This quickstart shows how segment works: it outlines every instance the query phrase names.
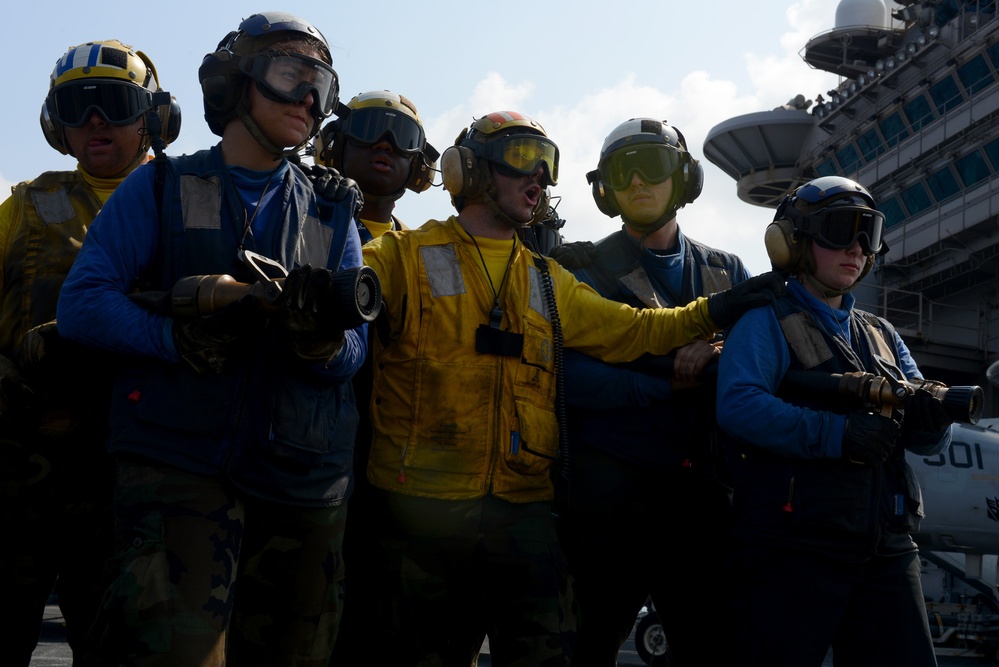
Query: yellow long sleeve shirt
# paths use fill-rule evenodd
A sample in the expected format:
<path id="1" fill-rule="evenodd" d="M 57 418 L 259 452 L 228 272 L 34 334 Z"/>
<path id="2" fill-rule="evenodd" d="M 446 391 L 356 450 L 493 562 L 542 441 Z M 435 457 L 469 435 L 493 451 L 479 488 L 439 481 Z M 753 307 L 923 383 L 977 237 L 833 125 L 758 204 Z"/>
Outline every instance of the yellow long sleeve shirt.
<path id="1" fill-rule="evenodd" d="M 373 349 L 374 372 L 371 411 L 373 437 L 367 476 L 374 486 L 406 494 L 444 499 L 470 499 L 492 494 L 513 502 L 549 501 L 554 494 L 548 473 L 558 447 L 553 316 L 534 255 L 518 241 L 499 298 L 501 335 L 505 352 L 483 351 L 494 303 L 494 292 L 471 238 L 454 217 L 446 221 L 430 221 L 419 229 L 388 233 L 364 246 L 364 261 L 376 271 L 383 287 L 383 315 Z M 716 331 L 703 297 L 681 309 L 638 309 L 603 298 L 555 262 L 546 259 L 565 345 L 609 362 L 630 361 L 646 353 L 662 354 L 696 339 L 709 339 Z"/>

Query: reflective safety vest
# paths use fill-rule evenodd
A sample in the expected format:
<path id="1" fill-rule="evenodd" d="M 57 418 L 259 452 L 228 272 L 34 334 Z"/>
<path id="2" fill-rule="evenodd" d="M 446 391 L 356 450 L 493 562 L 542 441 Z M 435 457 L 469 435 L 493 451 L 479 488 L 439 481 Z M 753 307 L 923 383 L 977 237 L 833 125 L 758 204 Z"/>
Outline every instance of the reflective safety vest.
<path id="1" fill-rule="evenodd" d="M 253 343 L 255 351 L 215 374 L 194 375 L 184 364 L 137 358 L 130 361 L 117 380 L 112 400 L 110 452 L 131 452 L 204 475 L 222 474 L 249 495 L 289 505 L 319 507 L 341 504 L 352 490 L 352 456 L 358 418 L 350 381 L 336 383 L 304 371 L 299 362 L 288 358 L 268 327 Z M 225 168 L 218 145 L 211 150 L 169 159 L 164 188 L 163 225 L 159 247 L 161 276 L 151 276 L 153 289 L 168 289 L 182 276 L 226 273 L 249 283 L 256 279 L 236 258 L 243 221 L 233 215 L 235 192 L 224 186 Z M 352 230 L 353 201 L 347 200 L 323 214 L 318 208 L 313 187 L 301 170 L 292 165 L 281 186 L 281 218 L 273 221 L 267 234 L 257 237 L 255 249 L 289 269 L 306 264 L 337 269 L 348 230 Z"/>
<path id="2" fill-rule="evenodd" d="M 555 358 L 552 320 L 558 314 L 565 345 L 608 361 L 630 361 L 647 352 L 661 354 L 693 340 L 710 338 L 715 330 L 703 298 L 682 309 L 640 310 L 604 299 L 553 261 L 545 258 L 554 290 L 550 292 L 530 250 L 518 241 L 498 300 L 502 315 L 497 328 L 489 325 L 495 296 L 470 238 L 453 216 L 445 222 L 431 221 L 416 230 L 388 233 L 364 246 L 365 262 L 378 273 L 383 289 L 383 319 L 376 328 L 371 410 L 373 437 L 367 476 L 375 486 L 405 494 L 446 499 L 468 499 L 490 494 L 515 502 L 548 501 L 554 495 L 548 473 L 558 448 L 558 428 L 555 410 Z"/>
<path id="3" fill-rule="evenodd" d="M 102 207 L 101 199 L 77 171 L 45 172 L 32 181 L 18 184 L 4 207 L 4 214 L 0 219 L 0 247 L 3 275 L 0 301 L 0 353 L 16 362 L 20 345 L 27 330 L 56 319 L 56 306 L 62 284 L 81 247 L 88 228 Z M 39 436 L 80 435 L 82 424 L 104 423 L 107 410 L 104 399 L 108 371 L 94 354 L 83 358 L 77 355 L 65 361 L 75 365 L 61 364 L 61 372 L 55 376 L 50 373 L 31 377 L 35 390 L 48 395 L 45 410 L 33 420 L 32 434 Z M 124 179 L 104 181 L 112 186 Z M 103 429 L 92 439 L 103 439 Z"/>
<path id="4" fill-rule="evenodd" d="M 13 189 L 12 197 L 14 208 L 9 222 L 11 228 L 0 231 L 0 235 L 9 239 L 9 244 L 3 249 L 3 292 L 0 296 L 0 354 L 12 357 L 26 331 L 33 327 L 55 319 L 59 290 L 83 242 L 87 229 L 101 208 L 101 202 L 76 171 L 45 172 L 32 181 L 20 184 Z"/>
<path id="5" fill-rule="evenodd" d="M 572 447 L 590 447 L 641 467 L 685 465 L 708 477 L 723 475 L 716 446 L 713 382 L 703 387 L 674 393 L 668 401 L 661 401 L 651 408 L 631 405 L 599 410 L 577 408 L 568 411 Z M 593 250 L 580 252 L 573 260 L 573 274 L 608 298 L 637 307 L 670 307 L 688 302 L 697 296 L 705 296 L 728 289 L 749 277 L 740 258 L 733 254 L 706 246 L 678 232 L 684 259 L 679 267 L 667 269 L 622 228 L 592 245 Z M 682 287 L 676 292 L 671 285 L 671 276 L 679 274 Z M 569 395 L 580 388 L 567 388 Z"/>
<path id="6" fill-rule="evenodd" d="M 906 460 L 902 442 L 880 466 L 861 465 L 839 459 L 790 459 L 736 441 L 734 510 L 739 519 L 738 535 L 774 546 L 807 550 L 849 561 L 863 560 L 875 554 L 908 553 L 916 548 L 908 532 L 916 530 L 923 515 L 922 494 L 917 480 Z M 873 358 L 879 357 L 881 367 L 898 379 L 902 379 L 894 330 L 888 321 L 857 309 L 851 310 L 850 325 L 853 349 L 840 337 L 833 338 L 817 324 L 813 316 L 785 297 L 776 301 L 775 309 L 791 355 L 790 368 L 835 373 L 859 371 L 879 373 Z M 845 398 L 811 396 L 806 392 L 781 388 L 777 393 L 788 403 L 846 414 L 854 406 Z"/>

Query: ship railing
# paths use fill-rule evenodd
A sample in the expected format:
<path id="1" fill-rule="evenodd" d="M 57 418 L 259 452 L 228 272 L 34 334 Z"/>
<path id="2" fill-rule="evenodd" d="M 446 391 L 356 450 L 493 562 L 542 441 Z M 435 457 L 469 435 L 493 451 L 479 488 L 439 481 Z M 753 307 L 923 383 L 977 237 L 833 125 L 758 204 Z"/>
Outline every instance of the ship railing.
<path id="1" fill-rule="evenodd" d="M 857 292 L 856 307 L 876 314 L 888 320 L 903 338 L 932 343 L 951 345 L 987 351 L 989 346 L 999 341 L 990 341 L 986 319 L 981 309 L 932 301 L 921 293 L 874 285 L 870 285 Z"/>
<path id="2" fill-rule="evenodd" d="M 979 30 L 987 23 L 996 18 L 996 0 L 965 0 L 959 7 L 956 15 L 952 20 L 956 20 L 956 26 L 958 30 L 958 39 L 962 40 Z"/>

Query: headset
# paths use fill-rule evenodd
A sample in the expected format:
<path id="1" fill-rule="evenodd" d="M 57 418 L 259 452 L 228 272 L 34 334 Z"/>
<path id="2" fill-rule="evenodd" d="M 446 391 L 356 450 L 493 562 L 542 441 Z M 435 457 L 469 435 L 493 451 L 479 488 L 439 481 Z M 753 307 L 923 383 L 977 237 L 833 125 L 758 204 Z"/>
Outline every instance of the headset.
<path id="1" fill-rule="evenodd" d="M 704 178 L 703 166 L 689 152 L 685 139 L 680 130 L 661 121 L 653 121 L 649 119 L 631 119 L 617 128 L 609 136 L 601 153 L 601 159 L 623 146 L 617 145 L 621 130 L 629 130 L 639 121 L 643 134 L 653 133 L 672 139 L 669 135 L 670 129 L 675 135 L 676 145 L 670 141 L 662 142 L 675 150 L 679 154 L 682 164 L 669 176 L 673 181 L 674 189 L 673 202 L 664 215 L 668 219 L 673 217 L 678 209 L 695 200 L 702 193 Z M 600 178 L 599 168 L 586 173 L 587 182 L 591 185 L 591 193 L 598 210 L 609 217 L 619 216 L 621 212 L 614 198 L 609 196 L 608 189 Z M 639 134 L 632 131 L 629 137 Z M 651 124 L 655 124 L 655 132 L 651 128 Z"/>
<path id="2" fill-rule="evenodd" d="M 488 167 L 485 160 L 479 160 L 472 149 L 467 146 L 461 145 L 468 135 L 470 128 L 463 128 L 455 141 L 455 145 L 448 147 L 441 156 L 440 168 L 443 187 L 452 197 L 473 198 L 483 193 L 490 182 Z"/>
<path id="3" fill-rule="evenodd" d="M 866 207 L 876 211 L 877 207 L 873 197 L 868 190 L 853 180 L 837 176 L 816 178 L 796 188 L 793 192 L 786 194 L 776 208 L 774 218 L 764 231 L 764 244 L 773 269 L 786 273 L 813 273 L 815 269 L 811 248 L 812 235 L 799 230 L 796 219 L 800 220 L 802 214 L 798 207 L 799 203 L 806 208 L 827 207 L 847 197 L 861 199 Z M 866 255 L 866 261 L 857 283 L 872 269 L 875 257 L 888 253 L 888 245 L 882 238 L 880 248 L 874 252 Z"/>
<path id="4" fill-rule="evenodd" d="M 318 162 L 342 172 L 344 147 L 349 140 L 343 131 L 345 120 L 354 110 L 349 104 L 338 102 L 335 111 L 337 117 L 324 126 L 314 140 L 312 147 L 313 154 Z M 433 175 L 437 168 L 437 161 L 440 156 L 439 152 L 424 138 L 424 147 L 416 153 L 410 156 L 410 173 L 404 187 L 416 193 L 424 192 L 432 186 Z M 399 113 L 410 117 L 423 128 L 413 103 L 403 96 L 397 95 L 399 105 L 406 110 Z M 360 95 L 352 99 L 351 104 L 363 95 L 382 95 L 389 99 L 394 93 L 376 91 Z"/>
<path id="5" fill-rule="evenodd" d="M 147 109 L 146 115 L 155 112 L 160 120 L 158 138 L 168 145 L 178 138 L 181 127 L 181 109 L 175 99 L 160 89 L 156 69 L 150 58 L 141 51 L 133 51 L 132 47 L 115 40 L 103 42 L 91 42 L 72 48 L 58 62 L 51 78 L 52 84 L 42 105 L 39 119 L 43 135 L 49 145 L 61 154 L 71 155 L 71 150 L 65 139 L 65 126 L 57 120 L 55 94 L 61 87 L 81 81 L 104 82 L 117 85 L 134 86 L 152 97 L 148 99 L 152 106 Z M 99 47 L 100 59 L 107 54 L 121 54 L 120 57 L 139 59 L 146 70 L 146 81 L 130 81 L 124 76 L 117 77 L 113 75 L 93 76 L 94 72 L 77 64 L 77 49 L 95 49 Z M 63 74 L 79 70 L 91 76 L 77 76 L 70 80 L 56 84 Z M 103 59 L 94 67 L 109 67 Z M 152 138 L 148 136 L 146 150 L 152 142 Z M 155 83 L 155 91 L 146 86 Z M 116 69 L 118 65 L 111 65 L 112 70 Z M 150 129 L 147 122 L 146 133 Z"/>
<path id="6" fill-rule="evenodd" d="M 769 223 L 764 233 L 764 242 L 768 257 L 774 270 L 785 272 L 797 272 L 809 269 L 810 259 L 807 243 L 802 243 L 802 237 L 797 232 L 792 222 L 785 218 Z"/>
<path id="7" fill-rule="evenodd" d="M 285 32 L 298 33 L 316 38 L 323 46 L 331 68 L 332 61 L 327 40 L 318 29 L 296 16 L 280 12 L 257 13 L 242 21 L 237 29 L 229 32 L 218 44 L 215 51 L 206 55 L 199 68 L 198 73 L 203 95 L 205 118 L 214 134 L 221 136 L 225 126 L 237 111 L 237 107 L 243 95 L 249 76 L 240 69 L 240 56 L 236 55 L 237 43 L 242 38 L 253 40 L 263 40 L 263 44 L 270 43 Z M 317 133 L 322 119 L 316 119 L 310 137 Z"/>
<path id="8" fill-rule="evenodd" d="M 147 113 L 156 113 L 161 120 L 159 137 L 167 144 L 174 142 L 179 136 L 182 116 L 180 107 L 175 98 L 171 97 L 169 104 L 164 104 L 153 107 Z M 50 113 L 47 102 L 42 105 L 40 117 L 40 123 L 43 134 L 48 144 L 63 155 L 71 155 L 71 151 L 65 139 L 65 126 L 55 121 Z"/>
<path id="9" fill-rule="evenodd" d="M 231 31 L 218 45 L 216 51 L 205 56 L 198 71 L 199 80 L 202 88 L 206 120 L 214 134 L 221 135 L 225 125 L 223 119 L 227 119 L 234 111 L 243 94 L 247 79 L 245 75 L 241 73 L 230 48 L 239 31 Z"/>

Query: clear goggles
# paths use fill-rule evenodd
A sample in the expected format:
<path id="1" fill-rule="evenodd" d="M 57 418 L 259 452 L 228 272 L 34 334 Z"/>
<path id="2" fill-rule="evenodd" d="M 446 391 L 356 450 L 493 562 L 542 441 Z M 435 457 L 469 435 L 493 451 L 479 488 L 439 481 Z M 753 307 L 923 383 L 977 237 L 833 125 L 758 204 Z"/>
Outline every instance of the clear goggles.
<path id="1" fill-rule="evenodd" d="M 272 52 L 264 52 L 241 58 L 240 69 L 257 83 L 260 91 L 264 96 L 274 101 L 286 103 L 296 103 L 302 100 L 311 92 L 314 96 L 315 116 L 325 118 L 331 114 L 339 94 L 338 78 L 333 68 L 321 60 L 298 54 L 291 54 Z"/>
<path id="2" fill-rule="evenodd" d="M 403 113 L 387 109 L 371 108 L 364 108 L 350 111 L 343 121 L 341 131 L 351 140 L 359 145 L 368 146 L 374 145 L 388 135 L 393 148 L 399 153 L 411 155 L 422 151 L 427 143 L 424 130 L 415 119 Z"/>
<path id="3" fill-rule="evenodd" d="M 539 166 L 543 164 L 546 172 L 547 185 L 556 185 L 558 177 L 559 150 L 553 142 L 539 135 L 527 134 L 508 136 L 484 145 L 481 157 L 497 164 L 519 175 L 530 175 L 536 172 Z"/>
<path id="4" fill-rule="evenodd" d="M 649 184 L 658 184 L 670 177 L 683 163 L 680 153 L 675 149 L 662 144 L 640 144 L 615 151 L 605 158 L 598 167 L 601 180 L 613 190 L 623 190 L 630 186 L 634 174 L 637 173 L 642 180 Z"/>
<path id="5" fill-rule="evenodd" d="M 799 230 L 815 239 L 819 245 L 828 249 L 849 249 L 858 240 L 865 255 L 878 254 L 881 250 L 885 216 L 879 211 L 868 208 L 829 207 L 807 215 L 800 216 L 795 222 Z"/>
<path id="6" fill-rule="evenodd" d="M 81 127 L 87 123 L 95 111 L 108 123 L 118 126 L 130 125 L 152 108 L 152 93 L 133 84 L 88 78 L 61 84 L 52 90 L 48 98 L 48 112 L 51 118 L 66 127 Z"/>

